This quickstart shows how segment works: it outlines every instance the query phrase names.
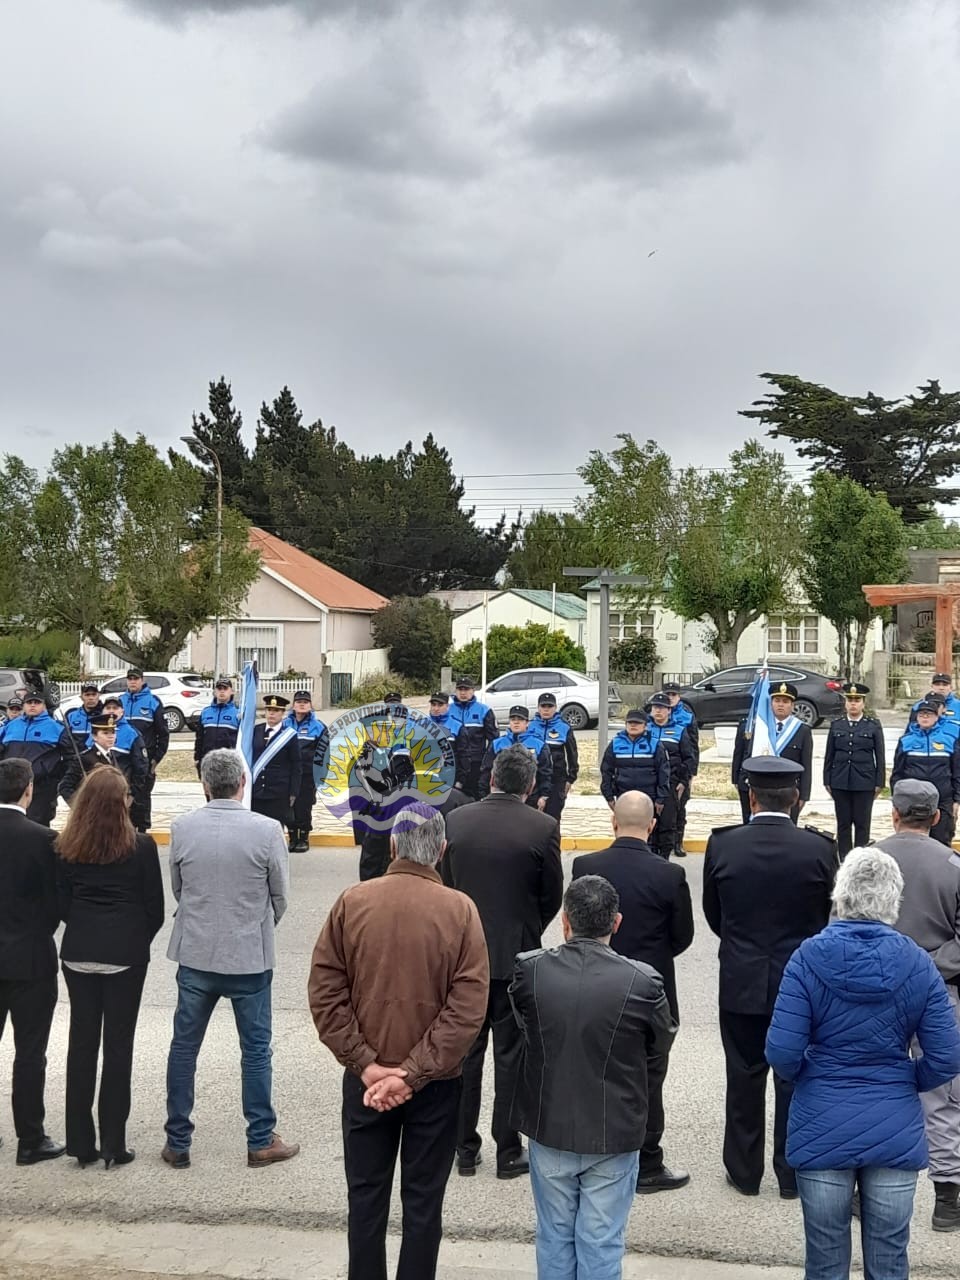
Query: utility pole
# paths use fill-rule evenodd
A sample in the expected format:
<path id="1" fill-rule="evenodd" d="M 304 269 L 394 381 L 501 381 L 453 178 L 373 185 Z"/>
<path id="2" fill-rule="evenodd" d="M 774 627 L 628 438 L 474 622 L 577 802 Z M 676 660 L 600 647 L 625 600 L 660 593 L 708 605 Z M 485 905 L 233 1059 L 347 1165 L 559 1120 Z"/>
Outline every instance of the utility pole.
<path id="1" fill-rule="evenodd" d="M 222 533 L 223 483 L 221 465 L 218 455 L 211 446 L 191 436 L 181 436 L 182 441 L 209 454 L 214 461 L 217 483 L 216 528 L 216 560 L 215 564 L 216 582 L 216 611 L 214 631 L 214 684 L 220 675 L 220 646 L 222 583 Z"/>
<path id="2" fill-rule="evenodd" d="M 618 573 L 614 570 L 602 567 L 587 568 L 581 567 L 563 567 L 563 575 L 567 577 L 598 579 L 600 599 L 599 671 L 600 701 L 598 721 L 598 765 L 606 748 L 608 738 L 609 648 L 610 586 L 649 586 L 649 580 L 646 576 Z"/>

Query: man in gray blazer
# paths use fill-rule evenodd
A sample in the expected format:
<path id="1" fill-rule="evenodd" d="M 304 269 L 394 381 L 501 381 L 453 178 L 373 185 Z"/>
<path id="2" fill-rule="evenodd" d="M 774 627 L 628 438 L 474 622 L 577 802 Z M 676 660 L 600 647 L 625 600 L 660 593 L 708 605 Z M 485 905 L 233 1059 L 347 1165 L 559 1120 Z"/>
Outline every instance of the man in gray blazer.
<path id="1" fill-rule="evenodd" d="M 161 1155 L 175 1169 L 189 1168 L 196 1061 L 210 1017 L 221 996 L 232 1001 L 241 1047 L 243 1112 L 247 1121 L 248 1166 L 261 1167 L 296 1156 L 300 1145 L 284 1143 L 275 1130 L 276 1118 L 271 1099 L 271 985 L 275 956 L 274 927 L 285 911 L 288 886 L 288 853 L 281 826 L 271 818 L 250 812 L 242 803 L 246 764 L 238 751 L 220 748 L 204 756 L 200 777 L 209 803 L 202 809 L 181 817 L 172 823 L 169 862 L 173 893 L 179 903 L 167 955 L 177 963 L 178 1000 L 167 1067 L 167 1140 Z"/>

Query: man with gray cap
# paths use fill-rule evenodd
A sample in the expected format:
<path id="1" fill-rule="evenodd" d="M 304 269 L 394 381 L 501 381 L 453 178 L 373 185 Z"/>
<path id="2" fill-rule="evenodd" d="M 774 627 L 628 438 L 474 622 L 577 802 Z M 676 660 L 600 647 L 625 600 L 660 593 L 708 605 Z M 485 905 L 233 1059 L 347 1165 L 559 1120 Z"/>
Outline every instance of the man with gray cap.
<path id="1" fill-rule="evenodd" d="M 945 982 L 951 1003 L 960 1023 L 960 859 L 953 851 L 929 835 L 939 818 L 940 799 L 937 787 L 931 782 L 910 778 L 897 781 L 892 792 L 894 834 L 876 845 L 895 859 L 903 876 L 904 892 L 896 928 L 914 941 L 931 956 Z M 934 1183 L 936 1197 L 933 1215 L 933 1230 L 960 1231 L 960 1076 L 945 1085 L 921 1095 L 929 1150 L 929 1175 Z"/>

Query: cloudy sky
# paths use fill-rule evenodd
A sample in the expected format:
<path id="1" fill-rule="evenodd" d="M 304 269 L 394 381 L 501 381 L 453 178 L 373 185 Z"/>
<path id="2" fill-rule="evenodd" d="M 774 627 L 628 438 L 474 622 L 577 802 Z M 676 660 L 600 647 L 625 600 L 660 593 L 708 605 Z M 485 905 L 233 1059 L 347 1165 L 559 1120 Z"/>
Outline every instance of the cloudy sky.
<path id="1" fill-rule="evenodd" d="M 735 411 L 760 393 L 759 370 L 789 371 L 848 390 L 901 394 L 931 375 L 960 386 L 957 294 L 960 197 L 960 6 L 952 0 L 125 0 L 35 0 L 3 6 L 0 24 L 0 448 L 44 465 L 56 444 L 142 430 L 161 446 L 175 442 L 221 372 L 231 380 L 252 437 L 258 406 L 288 382 L 308 418 L 322 417 L 358 449 L 390 449 L 433 430 L 485 503 L 497 473 L 518 472 L 555 506 L 571 499 L 570 477 L 529 479 L 528 472 L 570 472 L 591 447 L 609 447 L 620 430 L 657 438 L 681 463 L 720 463 L 746 432 Z"/>

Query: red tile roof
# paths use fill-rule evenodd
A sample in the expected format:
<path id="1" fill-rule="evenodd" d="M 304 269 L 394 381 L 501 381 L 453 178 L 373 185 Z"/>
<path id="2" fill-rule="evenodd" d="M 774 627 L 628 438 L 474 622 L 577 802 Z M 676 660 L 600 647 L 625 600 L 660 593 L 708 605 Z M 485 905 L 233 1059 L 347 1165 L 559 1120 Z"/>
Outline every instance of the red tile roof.
<path id="1" fill-rule="evenodd" d="M 333 610 L 372 613 L 389 603 L 388 599 L 271 534 L 255 527 L 250 532 L 250 545 L 260 553 L 263 565 L 287 582 Z"/>

